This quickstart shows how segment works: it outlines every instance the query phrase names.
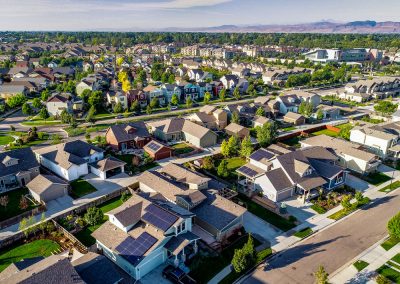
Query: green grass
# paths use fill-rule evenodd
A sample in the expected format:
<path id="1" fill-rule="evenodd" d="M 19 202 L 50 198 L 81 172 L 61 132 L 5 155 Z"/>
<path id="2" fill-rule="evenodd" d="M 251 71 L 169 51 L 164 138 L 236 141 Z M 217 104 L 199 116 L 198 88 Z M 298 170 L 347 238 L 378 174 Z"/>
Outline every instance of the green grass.
<path id="1" fill-rule="evenodd" d="M 323 214 L 327 212 L 325 208 L 324 208 L 318 204 L 314 204 L 311 206 L 311 210 L 312 209 L 319 214 Z"/>
<path id="2" fill-rule="evenodd" d="M 354 264 L 353 262 L 353 266 L 358 270 L 356 271 L 360 271 L 367 267 L 369 264 L 370 263 L 360 260 L 356 261 Z"/>
<path id="3" fill-rule="evenodd" d="M 234 157 L 232 158 L 228 158 L 227 161 L 228 162 L 227 166 L 228 170 L 232 170 L 233 171 L 244 165 L 246 162 L 246 160 L 244 158 L 240 157 Z"/>
<path id="4" fill-rule="evenodd" d="M 42 256 L 45 257 L 50 256 L 52 252 L 56 251 L 61 247 L 56 242 L 46 239 L 38 240 L 25 244 L 12 248 L 11 250 L 0 252 L 0 272 L 2 271 L 12 263 L 20 261 L 24 259 Z"/>
<path id="5" fill-rule="evenodd" d="M 362 179 L 375 186 L 377 186 L 381 184 L 390 180 L 392 178 L 380 172 L 374 172 L 376 173 L 371 173 L 366 176 L 362 176 Z"/>
<path id="6" fill-rule="evenodd" d="M 75 199 L 79 198 L 96 191 L 96 189 L 88 182 L 80 178 L 70 183 L 71 187 L 71 197 Z"/>
<path id="7" fill-rule="evenodd" d="M 400 273 L 386 265 L 383 265 L 376 271 L 380 274 L 384 276 L 389 279 L 395 283 L 400 284 Z"/>
<path id="8" fill-rule="evenodd" d="M 290 146 L 297 148 L 300 148 L 301 144 L 300 146 L 299 140 L 300 142 L 300 137 L 298 136 L 296 137 L 291 138 L 281 141 L 282 143 L 287 145 Z"/>
<path id="9" fill-rule="evenodd" d="M 284 128 L 280 129 L 284 132 L 286 132 L 291 131 L 296 129 L 296 127 L 292 126 Z"/>
<path id="10" fill-rule="evenodd" d="M 391 237 L 385 241 L 381 244 L 381 247 L 385 249 L 387 251 L 394 247 L 396 245 L 400 242 L 400 240 L 399 240 L 395 238 Z"/>
<path id="11" fill-rule="evenodd" d="M 284 218 L 277 214 L 265 208 L 251 200 L 250 199 L 243 195 L 239 195 L 239 199 L 244 203 L 245 203 L 248 211 L 269 223 L 282 230 L 283 231 L 287 231 L 295 227 L 296 225 L 296 218 L 291 216 L 292 217 L 288 219 Z"/>
<path id="12" fill-rule="evenodd" d="M 22 196 L 29 193 L 28 189 L 24 188 L 19 188 L 2 194 L 0 196 L 8 196 L 9 202 L 7 206 L 7 207 L 0 206 L 0 221 L 4 221 L 5 220 L 23 213 L 23 212 L 28 211 L 36 207 L 38 206 L 28 201 L 29 202 L 29 206 L 27 209 L 23 210 L 19 208 L 19 204 L 21 197 Z"/>
<path id="13" fill-rule="evenodd" d="M 353 126 L 351 123 L 346 123 L 342 124 L 333 126 L 340 129 L 342 129 L 348 126 L 348 125 Z"/>
<path id="14" fill-rule="evenodd" d="M 394 261 L 399 264 L 400 264 L 400 253 L 396 255 L 391 259 Z"/>
<path id="15" fill-rule="evenodd" d="M 313 232 L 313 230 L 309 227 L 307 227 L 303 229 L 295 233 L 294 232 L 294 236 L 295 236 L 302 239 L 312 234 Z"/>
<path id="16" fill-rule="evenodd" d="M 237 180 L 238 176 L 235 170 L 242 166 L 246 163 L 246 159 L 245 159 L 241 157 L 231 157 L 233 158 L 229 158 L 223 159 L 227 161 L 228 177 L 223 179 L 229 181 L 227 182 L 235 183 Z M 214 161 L 214 167 L 210 172 L 218 176 L 217 170 L 220 163 L 221 163 L 222 159 L 221 159 Z"/>
<path id="17" fill-rule="evenodd" d="M 336 132 L 328 129 L 325 129 L 318 131 L 311 133 L 316 136 L 321 135 L 326 135 L 332 137 L 337 137 L 339 133 Z"/>
<path id="18" fill-rule="evenodd" d="M 400 181 L 396 181 L 391 184 L 387 186 L 386 186 L 379 190 L 381 192 L 389 193 L 390 192 L 400 187 Z"/>
<path id="19" fill-rule="evenodd" d="M 367 197 L 363 197 L 365 198 L 360 202 L 358 202 L 352 203 L 352 204 L 351 208 L 348 210 L 344 209 L 344 208 L 333 214 L 327 217 L 334 220 L 338 220 L 346 216 L 359 208 L 364 205 L 369 203 L 370 201 L 371 200 Z"/>
<path id="20" fill-rule="evenodd" d="M 9 143 L 14 141 L 14 138 L 10 136 L 4 135 L 0 135 L 0 145 L 5 145 L 9 144 Z"/>
<path id="21" fill-rule="evenodd" d="M 174 153 L 175 155 L 179 155 L 189 153 L 195 150 L 187 144 L 185 143 L 180 143 L 172 146 L 173 150 L 174 148 Z"/>
<path id="22" fill-rule="evenodd" d="M 29 126 L 46 126 L 59 125 L 63 123 L 59 120 L 53 120 L 49 119 L 47 120 L 37 120 L 25 121 L 21 122 L 22 125 Z"/>

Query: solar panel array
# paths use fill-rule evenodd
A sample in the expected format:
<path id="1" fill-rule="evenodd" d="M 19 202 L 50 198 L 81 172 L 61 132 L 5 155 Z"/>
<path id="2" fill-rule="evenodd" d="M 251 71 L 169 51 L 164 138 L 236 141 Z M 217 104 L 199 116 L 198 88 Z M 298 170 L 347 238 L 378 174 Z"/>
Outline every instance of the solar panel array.
<path id="1" fill-rule="evenodd" d="M 178 217 L 170 213 L 169 212 L 158 207 L 153 204 L 151 204 L 145 208 L 146 213 L 142 216 L 142 220 L 149 223 L 158 228 L 164 231 L 168 230 L 178 219 Z"/>
<path id="2" fill-rule="evenodd" d="M 273 155 L 270 153 L 264 150 L 260 149 L 258 150 L 251 155 L 250 158 L 253 159 L 257 161 L 259 161 L 264 158 L 268 159 L 272 158 Z"/>
<path id="3" fill-rule="evenodd" d="M 255 170 L 251 169 L 246 166 L 242 166 L 242 167 L 238 169 L 239 172 L 251 177 L 252 177 L 257 175 L 257 172 Z"/>
<path id="4" fill-rule="evenodd" d="M 140 258 L 157 242 L 157 239 L 146 232 L 143 232 L 136 240 L 131 237 L 127 237 L 121 244 L 116 247 L 116 250 L 126 259 L 131 263 L 135 265 Z"/>
<path id="5" fill-rule="evenodd" d="M 160 149 L 161 147 L 160 145 L 153 142 L 151 142 L 146 146 L 149 148 L 153 151 L 156 151 Z"/>

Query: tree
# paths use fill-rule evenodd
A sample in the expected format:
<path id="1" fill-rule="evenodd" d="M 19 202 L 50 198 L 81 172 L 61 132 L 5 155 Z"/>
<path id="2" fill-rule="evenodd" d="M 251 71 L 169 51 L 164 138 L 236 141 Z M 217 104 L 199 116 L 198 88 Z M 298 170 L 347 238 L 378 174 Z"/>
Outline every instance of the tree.
<path id="1" fill-rule="evenodd" d="M 322 120 L 324 117 L 323 111 L 320 109 L 318 109 L 316 115 L 317 120 Z"/>
<path id="2" fill-rule="evenodd" d="M 23 232 L 26 238 L 28 237 L 29 233 L 28 229 L 27 231 L 28 223 L 28 219 L 26 218 L 22 218 L 19 224 L 19 230 Z"/>
<path id="3" fill-rule="evenodd" d="M 253 150 L 253 148 L 250 137 L 248 136 L 247 136 L 242 140 L 241 144 L 240 155 L 243 157 L 249 157 L 251 154 Z"/>
<path id="4" fill-rule="evenodd" d="M 89 122 L 93 123 L 95 120 L 96 109 L 95 106 L 91 106 L 85 119 L 87 123 L 88 122 Z"/>
<path id="5" fill-rule="evenodd" d="M 210 170 L 214 168 L 214 161 L 212 157 L 213 156 L 207 156 L 203 158 L 202 168 L 206 170 Z"/>
<path id="6" fill-rule="evenodd" d="M 272 122 L 268 122 L 261 126 L 257 126 L 256 128 L 256 132 L 257 140 L 259 143 L 261 147 L 265 147 L 271 144 L 275 139 L 277 134 L 276 125 Z"/>
<path id="7" fill-rule="evenodd" d="M 265 110 L 261 105 L 256 111 L 256 115 L 259 116 L 265 116 Z"/>
<path id="8" fill-rule="evenodd" d="M 350 140 L 350 137 L 351 129 L 354 127 L 350 124 L 346 124 L 346 125 L 342 127 L 338 135 L 340 135 L 338 136 L 344 139 L 349 140 Z"/>
<path id="9" fill-rule="evenodd" d="M 119 102 L 116 104 L 115 105 L 113 109 L 113 112 L 116 113 L 121 113 L 123 112 L 123 108 L 121 102 Z"/>
<path id="10" fill-rule="evenodd" d="M 99 208 L 95 207 L 90 207 L 84 216 L 85 222 L 91 226 L 93 226 L 99 224 L 103 221 L 104 215 L 104 214 Z"/>
<path id="11" fill-rule="evenodd" d="M 41 108 L 42 106 L 42 104 L 39 98 L 34 98 L 32 102 L 32 106 L 37 109 Z"/>
<path id="12" fill-rule="evenodd" d="M 237 123 L 238 125 L 240 121 L 240 117 L 238 112 L 236 111 L 235 110 L 232 114 L 231 121 L 233 123 Z"/>
<path id="13" fill-rule="evenodd" d="M 228 163 L 225 159 L 221 161 L 217 169 L 217 173 L 219 177 L 225 178 L 229 176 L 229 173 L 227 165 L 228 165 Z"/>
<path id="14" fill-rule="evenodd" d="M 301 102 L 299 106 L 298 113 L 299 113 L 308 118 L 310 117 L 313 111 L 313 104 L 310 102 Z"/>
<path id="15" fill-rule="evenodd" d="M 99 106 L 102 102 L 103 98 L 102 97 L 102 92 L 100 91 L 95 91 L 91 93 L 88 99 L 88 104 L 91 106 L 95 106 L 95 107 Z"/>
<path id="16" fill-rule="evenodd" d="M 21 196 L 19 203 L 19 207 L 22 211 L 23 210 L 27 209 L 29 205 L 28 202 L 27 198 L 25 196 Z"/>
<path id="17" fill-rule="evenodd" d="M 9 202 L 9 198 L 8 195 L 4 195 L 0 197 L 0 205 L 4 207 L 6 210 L 7 208 L 7 206 Z"/>
<path id="18" fill-rule="evenodd" d="M 397 110 L 398 105 L 386 100 L 382 101 L 380 101 L 376 104 L 374 106 L 374 110 L 377 112 L 381 113 L 382 116 L 389 115 L 393 113 Z"/>
<path id="19" fill-rule="evenodd" d="M 314 273 L 315 279 L 316 284 L 328 284 L 328 278 L 329 274 L 325 271 L 325 269 L 321 264 L 318 268 L 318 270 Z"/>
<path id="20" fill-rule="evenodd" d="M 153 109 L 158 107 L 159 106 L 159 102 L 158 98 L 154 97 L 150 102 L 150 107 Z"/>
<path id="21" fill-rule="evenodd" d="M 174 74 L 170 74 L 168 78 L 168 82 L 169 84 L 173 84 L 175 81 L 175 75 Z"/>
<path id="22" fill-rule="evenodd" d="M 238 100 L 242 97 L 241 96 L 238 86 L 237 88 L 236 86 L 233 92 L 233 97 L 237 100 Z"/>
<path id="23" fill-rule="evenodd" d="M 39 229 L 41 230 L 43 235 L 44 235 L 47 225 L 45 219 L 46 221 L 46 217 L 44 212 L 42 212 L 39 225 Z"/>
<path id="24" fill-rule="evenodd" d="M 140 111 L 140 105 L 138 101 L 139 100 L 136 100 L 132 102 L 130 109 L 132 112 L 139 113 Z"/>
<path id="25" fill-rule="evenodd" d="M 39 117 L 43 119 L 45 119 L 49 118 L 49 114 L 46 107 L 42 107 L 42 108 L 39 113 Z"/>
<path id="26" fill-rule="evenodd" d="M 179 99 L 177 95 L 178 94 L 173 94 L 171 98 L 171 104 L 174 105 L 178 105 L 179 103 Z"/>
<path id="27" fill-rule="evenodd" d="M 222 102 L 224 102 L 226 98 L 226 90 L 224 87 L 219 93 L 219 97 Z"/>
<path id="28" fill-rule="evenodd" d="M 379 274 L 376 278 L 375 280 L 377 284 L 392 284 L 393 282 L 383 275 L 381 274 Z"/>
<path id="29" fill-rule="evenodd" d="M 349 211 L 352 207 L 351 200 L 352 196 L 350 195 L 346 195 L 342 197 L 341 204 L 343 207 L 345 211 Z"/>
<path id="30" fill-rule="evenodd" d="M 61 113 L 60 116 L 61 122 L 64 123 L 70 123 L 72 118 L 72 115 L 69 113 L 68 112 L 65 108 Z"/>
<path id="31" fill-rule="evenodd" d="M 191 97 L 187 97 L 186 102 L 186 108 L 188 108 L 192 107 L 193 103 L 193 101 Z"/>
<path id="32" fill-rule="evenodd" d="M 26 115 L 30 115 L 34 112 L 33 111 L 29 103 L 25 102 L 22 106 L 22 113 Z"/>
<path id="33" fill-rule="evenodd" d="M 228 157 L 229 156 L 229 152 L 228 141 L 224 140 L 223 140 L 221 144 L 221 153 L 224 157 Z"/>
<path id="34" fill-rule="evenodd" d="M 203 98 L 204 104 L 208 104 L 211 98 L 211 94 L 208 92 L 207 91 L 204 95 L 204 100 Z"/>
<path id="35" fill-rule="evenodd" d="M 231 263 L 236 273 L 240 273 L 246 269 L 247 268 L 246 253 L 241 249 L 235 249 L 233 258 L 232 259 Z"/>
<path id="36" fill-rule="evenodd" d="M 48 99 L 50 95 L 50 93 L 48 89 L 46 89 L 42 91 L 41 96 L 41 100 L 44 102 L 46 102 Z"/>
<path id="37" fill-rule="evenodd" d="M 239 139 L 235 136 L 231 136 L 228 141 L 228 146 L 229 156 L 236 156 L 238 153 L 240 145 L 239 146 L 240 142 Z"/>
<path id="38" fill-rule="evenodd" d="M 26 100 L 26 99 L 25 95 L 21 94 L 17 94 L 15 95 L 10 97 L 6 100 L 6 104 L 7 104 L 9 108 L 14 108 L 23 105 L 23 104 Z"/>
<path id="39" fill-rule="evenodd" d="M 120 65 L 124 62 L 124 58 L 122 57 L 120 57 L 116 59 L 116 62 L 117 66 L 122 66 Z"/>
<path id="40" fill-rule="evenodd" d="M 152 113 L 152 109 L 149 104 L 146 108 L 146 114 L 150 115 Z"/>
<path id="41" fill-rule="evenodd" d="M 395 239 L 400 240 L 400 212 L 398 213 L 390 219 L 387 225 L 388 231 L 390 236 Z"/>

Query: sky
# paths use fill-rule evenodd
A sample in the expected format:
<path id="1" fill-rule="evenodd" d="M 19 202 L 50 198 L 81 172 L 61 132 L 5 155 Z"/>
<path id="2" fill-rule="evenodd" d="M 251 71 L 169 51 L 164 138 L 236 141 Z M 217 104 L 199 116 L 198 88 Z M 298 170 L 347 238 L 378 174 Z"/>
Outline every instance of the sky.
<path id="1" fill-rule="evenodd" d="M 223 25 L 289 24 L 307 23 L 327 20 L 337 22 L 346 22 L 358 20 L 393 21 L 400 21 L 400 0 L 394 0 L 328 0 L 203 0 L 0 0 L 0 30 L 35 30 L 86 31 L 90 30 L 101 31 L 150 31 L 173 27 L 207 27 Z"/>

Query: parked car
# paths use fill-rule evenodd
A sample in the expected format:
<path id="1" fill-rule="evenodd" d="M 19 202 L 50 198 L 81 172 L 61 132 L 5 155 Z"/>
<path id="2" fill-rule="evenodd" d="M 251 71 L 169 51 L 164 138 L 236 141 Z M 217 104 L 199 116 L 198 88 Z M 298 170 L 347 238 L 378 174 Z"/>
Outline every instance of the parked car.
<path id="1" fill-rule="evenodd" d="M 117 115 L 116 118 L 118 119 L 122 119 L 124 116 L 120 114 L 121 115 Z"/>
<path id="2" fill-rule="evenodd" d="M 177 110 L 179 108 L 176 106 L 171 106 L 171 110 Z"/>
<path id="3" fill-rule="evenodd" d="M 182 284 L 194 284 L 197 282 L 196 281 L 186 274 L 183 270 L 179 268 L 175 268 L 174 266 L 170 265 L 165 268 L 164 269 L 162 273 L 163 277 L 169 280 L 173 283 Z"/>

